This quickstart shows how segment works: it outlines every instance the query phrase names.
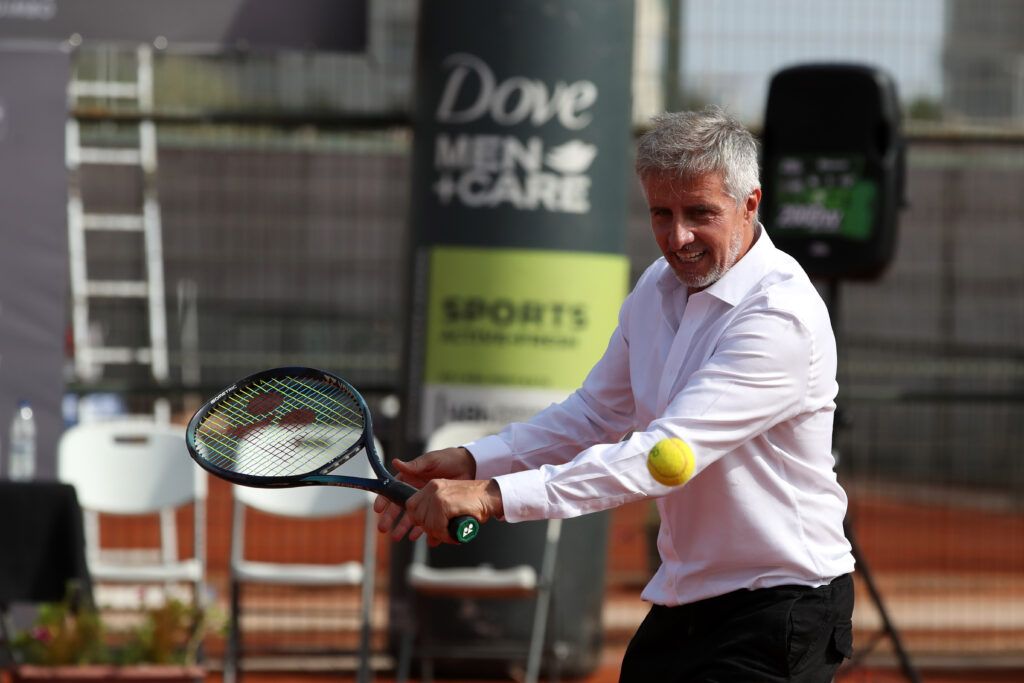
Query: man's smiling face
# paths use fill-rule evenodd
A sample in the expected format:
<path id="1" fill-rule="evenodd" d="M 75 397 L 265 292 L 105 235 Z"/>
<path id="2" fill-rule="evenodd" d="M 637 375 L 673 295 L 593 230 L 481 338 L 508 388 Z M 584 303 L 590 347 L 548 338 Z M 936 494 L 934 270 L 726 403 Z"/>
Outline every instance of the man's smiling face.
<path id="1" fill-rule="evenodd" d="M 735 199 L 725 193 L 721 173 L 683 179 L 664 173 L 645 177 L 641 181 L 649 207 L 653 232 L 659 247 L 677 277 L 692 293 L 703 290 L 718 280 L 748 251 L 754 240 L 754 225 L 761 194 L 757 188 L 746 197 L 739 207 Z"/>

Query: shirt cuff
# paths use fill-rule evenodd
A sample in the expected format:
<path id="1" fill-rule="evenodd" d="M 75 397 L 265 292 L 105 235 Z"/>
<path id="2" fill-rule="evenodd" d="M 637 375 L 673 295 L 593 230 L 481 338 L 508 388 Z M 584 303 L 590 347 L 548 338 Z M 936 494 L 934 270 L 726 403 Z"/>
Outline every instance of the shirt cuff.
<path id="1" fill-rule="evenodd" d="M 512 523 L 526 521 L 542 520 L 547 518 L 547 501 L 543 475 L 540 470 L 527 470 L 509 474 L 493 477 L 499 486 L 501 494 L 505 520 Z"/>
<path id="2" fill-rule="evenodd" d="M 476 464 L 476 479 L 480 480 L 493 478 L 512 472 L 512 454 L 505 442 L 496 435 L 492 435 L 463 445 L 472 455 Z"/>
<path id="3" fill-rule="evenodd" d="M 539 470 L 526 470 L 512 473 L 514 462 L 511 451 L 505 441 L 495 434 L 464 445 L 470 452 L 476 462 L 476 480 L 493 479 L 498 483 L 501 494 L 503 507 L 503 519 L 509 522 L 538 520 L 546 518 L 547 506 L 543 473 Z"/>

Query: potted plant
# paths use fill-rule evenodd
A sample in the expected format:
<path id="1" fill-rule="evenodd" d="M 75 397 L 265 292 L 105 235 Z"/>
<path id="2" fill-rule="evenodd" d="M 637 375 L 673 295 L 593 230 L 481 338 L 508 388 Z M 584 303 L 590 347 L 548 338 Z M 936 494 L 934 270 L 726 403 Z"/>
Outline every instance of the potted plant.
<path id="1" fill-rule="evenodd" d="M 70 590 L 62 602 L 41 604 L 32 627 L 17 633 L 11 644 L 16 663 L 11 672 L 11 683 L 34 681 L 112 680 L 122 683 L 202 680 L 206 672 L 197 662 L 200 645 L 209 628 L 209 612 L 173 598 L 157 607 L 144 610 L 130 627 L 112 628 L 105 623 L 101 613 L 91 602 L 80 600 L 78 591 Z"/>

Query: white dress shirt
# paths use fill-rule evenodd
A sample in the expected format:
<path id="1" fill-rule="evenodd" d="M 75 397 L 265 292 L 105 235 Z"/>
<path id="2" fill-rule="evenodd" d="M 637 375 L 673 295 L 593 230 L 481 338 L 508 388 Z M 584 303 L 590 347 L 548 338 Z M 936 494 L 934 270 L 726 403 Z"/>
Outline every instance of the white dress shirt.
<path id="1" fill-rule="evenodd" d="M 791 257 L 776 249 L 763 229 L 749 252 L 712 286 L 690 296 L 662 257 L 647 269 L 620 310 L 618 325 L 605 352 L 576 393 L 525 422 L 510 425 L 499 434 L 466 445 L 477 462 L 477 478 L 498 481 L 506 519 L 512 522 L 575 516 L 655 497 L 662 520 L 658 543 L 662 564 L 643 592 L 643 599 L 662 605 L 684 604 L 735 590 L 787 584 L 818 586 L 853 570 L 854 560 L 842 526 L 848 500 L 834 473 L 831 436 L 837 390 L 835 342 L 826 307 L 802 269 Z M 646 467 L 647 454 L 653 445 L 667 437 L 683 438 L 695 452 L 696 468 L 689 482 L 674 488 L 656 482 Z"/>

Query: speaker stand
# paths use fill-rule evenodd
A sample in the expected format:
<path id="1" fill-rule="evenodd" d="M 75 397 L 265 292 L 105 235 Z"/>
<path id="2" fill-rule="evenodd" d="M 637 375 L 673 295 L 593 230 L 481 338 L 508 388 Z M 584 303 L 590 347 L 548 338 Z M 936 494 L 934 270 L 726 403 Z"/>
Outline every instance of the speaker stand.
<path id="1" fill-rule="evenodd" d="M 860 547 L 852 528 L 848 514 L 843 521 L 844 532 L 851 546 L 856 565 L 856 573 L 860 575 L 881 618 L 882 628 L 876 633 L 865 647 L 858 650 L 848 664 L 841 668 L 837 676 L 837 680 L 845 673 L 857 667 L 860 661 L 870 653 L 882 638 L 888 637 L 891 642 L 903 673 L 911 683 L 922 683 L 921 677 L 904 646 L 898 629 L 890 617 L 881 593 L 875 582 L 870 566 Z M 826 302 L 838 347 L 839 335 L 839 279 L 833 278 L 827 281 L 827 298 Z M 843 425 L 837 410 L 834 431 Z M 836 455 L 838 464 L 838 452 L 834 451 Z"/>

